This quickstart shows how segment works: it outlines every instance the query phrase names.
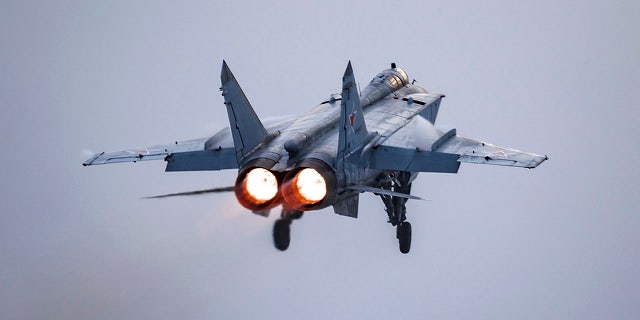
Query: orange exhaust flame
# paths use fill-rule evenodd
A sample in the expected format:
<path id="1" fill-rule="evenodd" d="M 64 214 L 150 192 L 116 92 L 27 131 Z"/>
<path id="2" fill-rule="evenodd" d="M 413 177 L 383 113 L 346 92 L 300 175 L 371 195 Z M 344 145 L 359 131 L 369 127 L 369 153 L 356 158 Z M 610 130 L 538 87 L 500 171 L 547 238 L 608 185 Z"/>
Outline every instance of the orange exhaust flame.
<path id="1" fill-rule="evenodd" d="M 294 177 L 285 183 L 282 188 L 282 195 L 286 204 L 293 209 L 300 210 L 313 206 L 324 200 L 327 194 L 327 184 L 323 176 L 316 170 L 312 168 L 305 168 L 296 173 Z"/>
<path id="2" fill-rule="evenodd" d="M 278 181 L 275 175 L 270 171 L 266 169 L 257 167 L 250 170 L 243 176 L 239 176 L 234 190 L 239 203 L 246 208 L 254 211 L 266 209 L 277 205 L 278 201 Z"/>

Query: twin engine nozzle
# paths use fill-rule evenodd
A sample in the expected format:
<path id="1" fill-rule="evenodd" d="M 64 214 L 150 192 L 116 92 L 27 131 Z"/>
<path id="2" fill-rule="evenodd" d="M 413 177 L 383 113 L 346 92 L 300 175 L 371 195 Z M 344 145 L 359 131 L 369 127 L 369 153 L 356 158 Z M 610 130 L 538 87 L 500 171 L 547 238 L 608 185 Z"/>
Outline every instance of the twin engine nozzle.
<path id="1" fill-rule="evenodd" d="M 234 190 L 239 203 L 246 208 L 253 211 L 259 211 L 269 209 L 281 204 L 288 210 L 297 210 L 304 211 L 323 208 L 333 203 L 336 193 L 336 176 L 332 169 L 324 162 L 316 159 L 306 159 L 287 172 L 276 172 L 266 168 L 272 168 L 274 163 L 270 160 L 264 161 L 259 160 L 246 165 L 238 174 Z"/>

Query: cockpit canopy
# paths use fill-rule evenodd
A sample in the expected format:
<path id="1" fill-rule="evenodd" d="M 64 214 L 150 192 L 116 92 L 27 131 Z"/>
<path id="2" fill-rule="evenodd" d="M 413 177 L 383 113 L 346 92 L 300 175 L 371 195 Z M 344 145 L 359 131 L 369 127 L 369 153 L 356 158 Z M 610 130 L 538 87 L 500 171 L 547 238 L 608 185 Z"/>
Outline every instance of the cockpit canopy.
<path id="1" fill-rule="evenodd" d="M 408 77 L 405 71 L 397 67 L 395 63 L 391 63 L 391 68 L 383 71 L 374 77 L 361 93 L 361 105 L 364 106 L 369 104 L 401 88 L 409 83 Z"/>
<path id="2" fill-rule="evenodd" d="M 374 77 L 368 86 L 384 83 L 390 87 L 396 89 L 396 90 L 409 83 L 408 77 L 405 71 L 400 68 L 395 67 L 395 64 L 392 64 L 393 68 L 385 70 Z"/>

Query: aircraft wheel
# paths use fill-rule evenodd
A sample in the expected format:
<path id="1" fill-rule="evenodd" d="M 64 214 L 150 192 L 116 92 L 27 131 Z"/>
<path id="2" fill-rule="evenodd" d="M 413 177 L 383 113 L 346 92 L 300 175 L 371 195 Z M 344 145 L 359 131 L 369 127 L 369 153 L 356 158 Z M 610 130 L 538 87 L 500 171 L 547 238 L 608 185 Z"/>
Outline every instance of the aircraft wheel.
<path id="1" fill-rule="evenodd" d="M 397 228 L 397 237 L 399 241 L 399 248 L 401 252 L 401 253 L 406 254 L 410 251 L 411 241 L 411 224 L 408 222 L 402 222 Z"/>
<path id="2" fill-rule="evenodd" d="M 277 249 L 284 251 L 288 249 L 290 242 L 290 227 L 291 221 L 287 219 L 278 219 L 274 224 L 273 230 L 273 234 L 274 244 Z"/>

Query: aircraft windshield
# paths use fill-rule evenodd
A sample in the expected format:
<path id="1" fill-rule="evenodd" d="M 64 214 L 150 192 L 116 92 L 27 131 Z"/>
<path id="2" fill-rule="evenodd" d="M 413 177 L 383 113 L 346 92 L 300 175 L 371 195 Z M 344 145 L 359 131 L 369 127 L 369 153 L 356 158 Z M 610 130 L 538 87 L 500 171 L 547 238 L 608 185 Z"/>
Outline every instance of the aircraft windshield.
<path id="1" fill-rule="evenodd" d="M 408 77 L 405 71 L 400 68 L 395 67 L 395 68 L 388 69 L 376 75 L 361 93 L 361 106 L 365 106 L 397 90 L 401 89 L 405 85 L 409 84 Z"/>

